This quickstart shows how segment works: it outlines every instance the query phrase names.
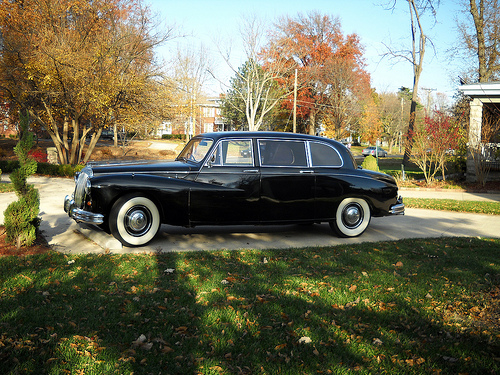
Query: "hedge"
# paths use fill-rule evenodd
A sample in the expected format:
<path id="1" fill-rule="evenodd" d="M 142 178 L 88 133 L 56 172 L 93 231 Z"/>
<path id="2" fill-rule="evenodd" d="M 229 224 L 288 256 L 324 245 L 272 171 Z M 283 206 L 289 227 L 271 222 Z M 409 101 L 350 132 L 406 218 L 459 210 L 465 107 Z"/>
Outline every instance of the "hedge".
<path id="1" fill-rule="evenodd" d="M 185 134 L 163 134 L 162 137 L 162 139 L 175 140 L 184 140 L 185 138 Z"/>
<path id="2" fill-rule="evenodd" d="M 38 162 L 36 174 L 45 175 L 64 177 L 73 177 L 75 173 L 82 170 L 84 165 L 62 165 L 56 164 L 44 163 Z M 12 173 L 15 169 L 19 168 L 19 161 L 15 160 L 0 160 L 0 170 L 2 170 L 2 173 Z"/>

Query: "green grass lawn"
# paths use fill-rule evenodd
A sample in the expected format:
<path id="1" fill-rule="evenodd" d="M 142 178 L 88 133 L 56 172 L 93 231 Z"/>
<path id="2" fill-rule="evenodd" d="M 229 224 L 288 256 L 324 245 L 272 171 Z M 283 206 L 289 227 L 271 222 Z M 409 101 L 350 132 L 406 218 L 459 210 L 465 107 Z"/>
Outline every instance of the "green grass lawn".
<path id="1" fill-rule="evenodd" d="M 5 374 L 81 374 L 374 374 L 488 374 L 500 373 L 500 332 L 498 319 L 500 268 L 500 239 L 441 238 L 302 249 L 228 251 L 130 255 L 68 255 L 52 252 L 45 255 L 0 258 L 0 373 Z"/>
<path id="2" fill-rule="evenodd" d="M 404 198 L 404 203 L 407 208 L 418 208 L 440 210 L 444 211 L 465 212 L 483 214 L 500 215 L 500 202 L 474 201 L 461 201 L 450 199 L 434 199 L 412 198 Z"/>

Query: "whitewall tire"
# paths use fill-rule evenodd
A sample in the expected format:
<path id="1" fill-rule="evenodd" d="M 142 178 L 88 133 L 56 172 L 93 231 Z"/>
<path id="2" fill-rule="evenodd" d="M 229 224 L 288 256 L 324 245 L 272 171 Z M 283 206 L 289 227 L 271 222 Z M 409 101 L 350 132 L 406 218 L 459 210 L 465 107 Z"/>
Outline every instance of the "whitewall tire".
<path id="1" fill-rule="evenodd" d="M 329 223 L 333 231 L 337 233 L 340 237 L 355 237 L 360 235 L 365 231 L 369 224 L 371 217 L 371 213 L 369 205 L 364 199 L 358 198 L 346 198 L 339 205 L 336 212 L 336 218 Z"/>
<path id="2" fill-rule="evenodd" d="M 160 228 L 161 222 L 159 211 L 155 203 L 145 196 L 134 194 L 129 194 L 118 199 L 111 209 L 109 220 L 109 228 L 114 237 L 118 239 L 123 245 L 131 247 L 145 245 L 154 238 Z"/>

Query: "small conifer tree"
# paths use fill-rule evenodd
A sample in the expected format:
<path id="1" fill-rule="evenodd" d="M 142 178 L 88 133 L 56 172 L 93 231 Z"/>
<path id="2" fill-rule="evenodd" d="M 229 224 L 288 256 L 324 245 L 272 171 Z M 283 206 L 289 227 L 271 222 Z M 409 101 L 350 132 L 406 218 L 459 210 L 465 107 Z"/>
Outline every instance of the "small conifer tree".
<path id="1" fill-rule="evenodd" d="M 38 190 L 27 183 L 27 178 L 36 172 L 37 166 L 37 162 L 28 154 L 34 143 L 34 135 L 29 130 L 29 118 L 28 114 L 24 115 L 20 113 L 20 135 L 18 143 L 13 149 L 20 163 L 20 167 L 11 173 L 10 178 L 14 186 L 18 200 L 11 203 L 4 212 L 4 223 L 7 237 L 7 241 L 16 245 L 17 249 L 23 246 L 30 246 L 35 241 L 40 220 L 38 217 L 40 202 Z"/>

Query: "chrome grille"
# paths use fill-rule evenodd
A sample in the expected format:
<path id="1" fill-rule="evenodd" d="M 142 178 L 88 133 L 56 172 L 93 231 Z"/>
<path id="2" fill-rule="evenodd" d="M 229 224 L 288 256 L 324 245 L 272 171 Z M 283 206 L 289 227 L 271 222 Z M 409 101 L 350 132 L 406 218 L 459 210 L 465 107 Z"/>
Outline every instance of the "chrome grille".
<path id="1" fill-rule="evenodd" d="M 92 169 L 86 166 L 80 173 L 77 178 L 75 190 L 74 195 L 74 199 L 76 207 L 83 208 L 85 202 L 86 188 L 89 181 L 89 177 L 92 177 Z"/>

